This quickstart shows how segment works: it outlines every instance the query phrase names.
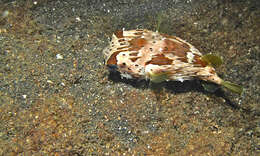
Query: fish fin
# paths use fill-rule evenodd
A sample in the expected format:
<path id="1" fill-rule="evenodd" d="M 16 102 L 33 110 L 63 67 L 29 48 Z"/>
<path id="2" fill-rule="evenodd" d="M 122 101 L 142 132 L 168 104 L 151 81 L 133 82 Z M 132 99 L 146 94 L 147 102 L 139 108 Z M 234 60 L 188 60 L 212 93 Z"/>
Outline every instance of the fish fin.
<path id="1" fill-rule="evenodd" d="M 223 80 L 221 83 L 221 85 L 225 87 L 233 92 L 237 93 L 241 95 L 243 91 L 243 87 L 239 85 L 226 81 Z"/>
<path id="2" fill-rule="evenodd" d="M 204 61 L 209 65 L 210 65 L 214 67 L 218 67 L 223 63 L 222 59 L 218 56 L 211 54 L 205 54 L 207 55 L 203 55 L 201 58 L 202 61 Z"/>
<path id="3" fill-rule="evenodd" d="M 162 22 L 163 17 L 163 13 L 161 11 L 157 16 L 156 30 L 158 32 L 160 32 L 160 26 Z"/>
<path id="4" fill-rule="evenodd" d="M 151 73 L 149 74 L 150 80 L 154 83 L 160 83 L 167 80 L 168 78 L 169 77 L 167 72 L 162 72 L 158 73 Z"/>
<path id="5" fill-rule="evenodd" d="M 169 29 L 168 24 L 167 24 L 163 22 L 167 22 L 163 19 L 165 19 L 165 15 L 167 15 L 166 11 L 160 11 L 157 15 L 156 20 L 155 18 L 156 25 L 155 23 L 156 28 L 156 32 L 162 33 L 163 32 L 168 32 Z"/>

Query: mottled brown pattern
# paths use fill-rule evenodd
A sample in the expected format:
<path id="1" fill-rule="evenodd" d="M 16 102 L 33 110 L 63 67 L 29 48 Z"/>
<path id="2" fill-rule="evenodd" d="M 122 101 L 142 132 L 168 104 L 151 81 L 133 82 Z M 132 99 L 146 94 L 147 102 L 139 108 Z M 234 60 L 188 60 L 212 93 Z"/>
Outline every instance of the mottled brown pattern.
<path id="1" fill-rule="evenodd" d="M 179 61 L 180 60 L 187 63 L 187 52 L 191 51 L 190 50 L 190 47 L 186 44 L 185 43 L 181 44 L 177 42 L 171 41 L 173 40 L 165 39 L 164 41 L 166 45 L 163 49 L 163 52 L 166 53 L 173 53 L 174 55 L 179 57 Z"/>
<path id="2" fill-rule="evenodd" d="M 129 51 L 137 51 L 144 47 L 147 43 L 147 40 L 143 38 L 136 38 L 134 39 L 133 39 L 129 41 L 131 48 L 129 48 Z"/>
<path id="3" fill-rule="evenodd" d="M 151 64 L 160 65 L 171 65 L 173 60 L 170 59 L 166 57 L 162 54 L 158 54 L 160 55 L 157 55 L 153 58 L 151 58 L 153 59 L 145 63 L 145 65 Z"/>
<path id="4" fill-rule="evenodd" d="M 115 32 L 116 37 L 119 38 L 123 38 L 123 31 L 121 30 L 117 30 L 119 31 Z"/>
<path id="5" fill-rule="evenodd" d="M 125 39 L 119 39 L 118 42 L 122 42 L 126 40 Z"/>
<path id="6" fill-rule="evenodd" d="M 194 58 L 193 61 L 194 59 L 194 64 L 198 64 L 202 66 L 202 67 L 206 67 L 207 66 L 207 62 L 206 62 L 202 60 L 201 61 L 201 56 L 195 54 Z"/>
<path id="7" fill-rule="evenodd" d="M 176 75 L 174 74 L 183 72 L 183 68 L 179 68 L 174 70 L 169 71 L 170 76 L 171 75 Z"/>
<path id="8" fill-rule="evenodd" d="M 119 50 L 126 48 L 129 48 L 129 46 L 123 46 L 125 47 L 120 47 L 116 49 Z"/>
<path id="9" fill-rule="evenodd" d="M 183 62 L 188 63 L 188 61 L 186 57 L 182 57 L 178 58 L 178 59 Z"/>
<path id="10" fill-rule="evenodd" d="M 128 55 L 133 56 L 137 56 L 139 54 L 137 53 L 131 53 Z"/>
<path id="11" fill-rule="evenodd" d="M 181 57 L 186 56 L 187 52 L 190 51 L 190 47 L 183 43 L 183 44 L 178 43 L 168 39 L 165 39 L 164 41 L 166 45 L 166 47 L 164 47 L 164 51 L 168 51 L 172 52 L 177 56 Z"/>
<path id="12" fill-rule="evenodd" d="M 107 61 L 107 65 L 117 65 L 117 61 L 116 56 L 121 52 L 123 51 L 117 51 L 115 52 L 111 55 Z"/>
<path id="13" fill-rule="evenodd" d="M 134 62 L 141 57 L 137 57 L 135 58 L 130 58 L 131 61 Z"/>

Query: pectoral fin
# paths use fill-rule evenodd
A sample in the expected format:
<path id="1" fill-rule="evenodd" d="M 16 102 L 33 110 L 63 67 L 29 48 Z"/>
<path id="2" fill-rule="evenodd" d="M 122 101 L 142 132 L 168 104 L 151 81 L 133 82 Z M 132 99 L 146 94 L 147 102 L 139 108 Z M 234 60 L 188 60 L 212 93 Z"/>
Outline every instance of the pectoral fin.
<path id="1" fill-rule="evenodd" d="M 159 73 L 150 73 L 149 77 L 150 75 L 150 80 L 154 83 L 160 83 L 167 80 L 168 78 L 169 77 L 167 72 L 163 72 Z"/>
<path id="2" fill-rule="evenodd" d="M 203 55 L 201 58 L 201 60 L 207 63 L 207 64 L 212 66 L 216 68 L 217 67 L 218 67 L 223 63 L 222 59 L 218 56 L 211 54 L 205 54 L 207 55 Z"/>

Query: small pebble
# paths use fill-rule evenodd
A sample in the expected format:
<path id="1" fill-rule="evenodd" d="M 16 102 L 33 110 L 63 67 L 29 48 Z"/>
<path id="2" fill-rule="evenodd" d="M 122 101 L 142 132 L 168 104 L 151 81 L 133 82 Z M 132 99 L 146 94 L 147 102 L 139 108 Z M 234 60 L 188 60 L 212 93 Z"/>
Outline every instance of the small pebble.
<path id="1" fill-rule="evenodd" d="M 56 59 L 63 59 L 63 56 L 61 54 L 57 54 L 56 57 Z"/>
<path id="2" fill-rule="evenodd" d="M 22 96 L 25 100 L 27 97 L 27 95 L 22 95 Z"/>

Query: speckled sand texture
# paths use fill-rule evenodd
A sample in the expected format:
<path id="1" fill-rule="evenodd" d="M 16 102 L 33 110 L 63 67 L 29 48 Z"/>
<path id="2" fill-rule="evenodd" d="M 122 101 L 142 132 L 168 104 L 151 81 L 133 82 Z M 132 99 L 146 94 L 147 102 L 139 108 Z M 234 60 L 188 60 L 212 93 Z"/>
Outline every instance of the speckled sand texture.
<path id="1" fill-rule="evenodd" d="M 1 0 L 0 5 L 0 155 L 122 155 L 244 155 L 254 156 L 260 154 L 260 56 L 260 0 L 254 0 L 143 0 L 73 0 L 26 0 L 22 1 L 14 0 Z M 160 84 L 161 91 L 152 90 L 148 82 L 122 80 L 118 74 L 109 74 L 104 66 L 102 50 L 108 45 L 112 33 L 119 29 L 129 29 L 144 28 L 156 31 L 157 24 L 161 19 L 160 32 L 181 37 L 191 43 L 203 53 L 213 53 L 223 57 L 224 64 L 216 70 L 222 78 L 244 86 L 245 92 L 240 96 L 221 88 L 214 93 L 207 92 L 203 89 L 201 81 L 169 82 Z"/>

